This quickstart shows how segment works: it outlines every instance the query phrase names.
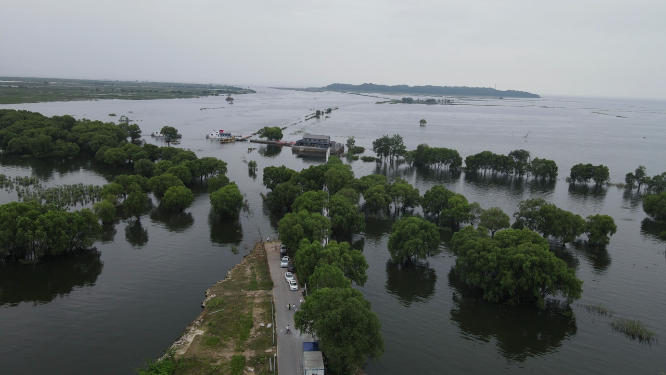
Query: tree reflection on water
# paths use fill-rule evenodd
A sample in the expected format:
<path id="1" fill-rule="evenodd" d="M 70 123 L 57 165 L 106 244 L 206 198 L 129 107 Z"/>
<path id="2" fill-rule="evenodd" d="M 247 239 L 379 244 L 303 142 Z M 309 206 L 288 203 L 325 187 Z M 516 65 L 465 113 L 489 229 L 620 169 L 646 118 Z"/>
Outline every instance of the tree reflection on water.
<path id="1" fill-rule="evenodd" d="M 149 238 L 147 229 L 143 228 L 140 220 L 129 220 L 125 229 L 125 235 L 127 242 L 131 244 L 132 246 L 140 248 L 147 244 Z"/>
<path id="2" fill-rule="evenodd" d="M 151 211 L 150 216 L 150 220 L 157 223 L 162 223 L 167 230 L 178 233 L 183 232 L 194 224 L 194 219 L 191 213 L 187 212 L 182 212 L 171 210 L 167 210 L 159 206 Z"/>
<path id="3" fill-rule="evenodd" d="M 267 145 L 263 145 L 258 148 L 258 153 L 262 156 L 269 158 L 274 158 L 278 156 L 282 152 L 283 146 Z"/>
<path id="4" fill-rule="evenodd" d="M 596 274 L 602 274 L 611 266 L 611 257 L 605 246 L 594 246 L 590 245 L 585 241 L 576 241 L 570 244 L 571 248 L 575 250 L 577 254 L 582 256 L 590 265 Z"/>
<path id="5" fill-rule="evenodd" d="M 234 244 L 242 243 L 243 235 L 242 227 L 239 219 L 235 218 L 222 218 L 218 215 L 211 212 L 208 217 L 208 221 L 210 229 L 210 239 L 212 243 L 221 245 Z"/>
<path id="6" fill-rule="evenodd" d="M 11 306 L 15 306 L 22 302 L 32 302 L 36 305 L 43 304 L 53 301 L 58 295 L 63 296 L 71 293 L 75 287 L 88 286 L 94 285 L 103 268 L 103 264 L 101 260 L 101 252 L 95 249 L 62 254 L 54 258 L 44 259 L 36 264 L 24 264 L 16 262 L 0 263 L 0 306 L 7 304 Z"/>
<path id="7" fill-rule="evenodd" d="M 647 236 L 658 239 L 662 240 L 666 240 L 666 237 L 661 236 L 662 233 L 666 232 L 666 223 L 657 222 L 649 218 L 644 218 L 641 223 L 641 233 L 643 236 Z"/>
<path id="8" fill-rule="evenodd" d="M 459 328 L 463 335 L 487 343 L 494 339 L 497 345 L 499 353 L 509 360 L 524 362 L 527 358 L 540 356 L 553 352 L 562 345 L 563 341 L 577 333 L 577 328 L 575 316 L 567 306 L 555 300 L 547 300 L 546 305 L 542 310 L 528 306 L 505 306 L 483 300 L 481 291 L 471 289 L 465 282 L 462 282 L 452 269 L 448 275 L 450 287 L 454 290 L 453 299 L 454 304 L 451 310 L 451 319 Z"/>
<path id="9" fill-rule="evenodd" d="M 387 278 L 386 287 L 387 291 L 399 300 L 402 305 L 408 307 L 413 303 L 424 303 L 435 295 L 435 285 L 437 280 L 437 276 L 434 269 L 429 267 L 428 263 L 394 263 L 389 260 L 386 265 Z"/>

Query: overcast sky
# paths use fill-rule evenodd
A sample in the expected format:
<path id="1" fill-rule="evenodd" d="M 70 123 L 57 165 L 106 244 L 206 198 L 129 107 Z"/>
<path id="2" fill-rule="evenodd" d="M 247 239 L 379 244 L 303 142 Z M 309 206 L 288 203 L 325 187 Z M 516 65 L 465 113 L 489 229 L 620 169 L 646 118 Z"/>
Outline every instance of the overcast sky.
<path id="1" fill-rule="evenodd" d="M 666 1 L 503 0 L 484 1 L 302 0 L 191 0 L 187 1 L 105 0 L 4 0 L 2 4 L 2 21 L 0 25 L 0 75 L 75 78 L 221 83 L 249 86 L 322 86 L 331 83 L 359 83 L 492 87 L 527 91 L 543 95 L 583 95 L 666 99 Z"/>

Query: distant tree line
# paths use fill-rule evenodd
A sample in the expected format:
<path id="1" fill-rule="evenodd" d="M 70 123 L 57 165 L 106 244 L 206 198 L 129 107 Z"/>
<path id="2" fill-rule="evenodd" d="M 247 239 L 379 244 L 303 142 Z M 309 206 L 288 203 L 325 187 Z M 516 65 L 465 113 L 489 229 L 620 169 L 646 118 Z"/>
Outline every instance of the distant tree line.
<path id="1" fill-rule="evenodd" d="M 511 97 L 534 98 L 541 98 L 538 95 L 523 91 L 509 90 L 504 91 L 491 88 L 469 87 L 460 86 L 456 87 L 446 86 L 419 86 L 397 85 L 392 86 L 367 83 L 359 85 L 335 83 L 322 88 L 325 90 L 347 91 L 358 92 L 395 93 L 437 95 L 467 95 L 478 96 Z"/>

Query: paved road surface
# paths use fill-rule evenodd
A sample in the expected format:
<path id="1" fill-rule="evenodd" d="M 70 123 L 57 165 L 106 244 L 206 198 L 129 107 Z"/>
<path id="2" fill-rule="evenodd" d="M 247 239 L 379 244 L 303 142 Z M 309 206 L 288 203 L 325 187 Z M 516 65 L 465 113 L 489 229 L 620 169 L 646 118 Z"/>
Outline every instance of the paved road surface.
<path id="1" fill-rule="evenodd" d="M 312 341 L 312 336 L 299 333 L 294 327 L 294 311 L 287 308 L 287 304 L 294 304 L 300 308 L 301 291 L 291 291 L 284 277 L 284 273 L 288 270 L 280 267 L 280 241 L 264 242 L 270 269 L 270 271 L 274 284 L 273 292 L 276 310 L 277 341 L 278 349 L 278 370 L 280 375 L 303 375 L 302 360 L 302 343 Z M 286 334 L 286 327 L 288 324 L 291 329 L 291 334 Z"/>

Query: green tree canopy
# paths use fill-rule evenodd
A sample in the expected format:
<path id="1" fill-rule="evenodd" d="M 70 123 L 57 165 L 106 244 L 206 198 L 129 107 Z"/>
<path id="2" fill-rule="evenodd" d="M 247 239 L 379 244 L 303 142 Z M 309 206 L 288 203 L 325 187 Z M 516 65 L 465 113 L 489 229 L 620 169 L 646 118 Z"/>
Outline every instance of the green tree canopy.
<path id="1" fill-rule="evenodd" d="M 329 205 L 329 215 L 331 218 L 331 228 L 335 233 L 350 232 L 359 232 L 365 230 L 365 216 L 363 213 L 359 213 L 357 205 L 350 202 L 350 200 L 346 197 L 337 193 L 330 198 Z"/>
<path id="2" fill-rule="evenodd" d="M 326 203 L 328 196 L 326 192 L 320 190 L 318 191 L 309 191 L 302 194 L 302 195 L 295 199 L 292 205 L 292 212 L 298 212 L 302 210 L 305 210 L 309 212 L 316 212 L 321 213 Z"/>
<path id="3" fill-rule="evenodd" d="M 414 187 L 406 181 L 402 179 L 398 179 L 390 186 L 389 193 L 391 197 L 396 211 L 399 209 L 413 208 L 419 205 L 420 193 L 418 189 Z"/>
<path id="4" fill-rule="evenodd" d="M 333 195 L 336 196 L 341 196 L 347 199 L 350 203 L 355 204 L 355 205 L 359 203 L 360 197 L 359 193 L 355 190 L 352 188 L 343 188 Z"/>
<path id="5" fill-rule="evenodd" d="M 560 240 L 563 245 L 573 241 L 585 231 L 585 222 L 581 216 L 561 209 L 552 204 L 547 202 L 542 198 L 534 198 L 523 201 L 519 204 L 519 211 L 514 214 L 516 221 L 512 227 L 515 229 L 527 228 L 542 234 L 545 237 L 552 236 Z"/>
<path id="6" fill-rule="evenodd" d="M 168 189 L 165 193 L 161 201 L 161 203 L 165 208 L 170 209 L 176 209 L 182 212 L 186 208 L 190 206 L 194 199 L 194 196 L 192 192 L 189 188 L 182 186 L 175 186 Z"/>
<path id="7" fill-rule="evenodd" d="M 446 222 L 459 228 L 460 224 L 468 222 L 471 220 L 471 206 L 464 195 L 460 194 L 456 194 L 448 199 L 446 206 L 442 211 L 440 216 L 443 222 Z"/>
<path id="8" fill-rule="evenodd" d="M 556 164 L 553 160 L 534 158 L 529 167 L 530 172 L 537 178 L 548 179 L 552 180 L 557 178 L 558 172 L 558 168 Z"/>
<path id="9" fill-rule="evenodd" d="M 278 185 L 287 182 L 291 180 L 293 176 L 299 173 L 282 165 L 278 167 L 270 166 L 264 168 L 263 173 L 263 183 L 267 188 L 272 190 Z"/>
<path id="10" fill-rule="evenodd" d="M 393 262 L 412 262 L 421 259 L 425 259 L 429 256 L 433 255 L 437 251 L 440 240 L 439 233 L 435 224 L 433 224 L 419 217 L 412 216 L 410 217 L 404 217 L 393 224 L 388 242 L 388 248 Z"/>
<path id="11" fill-rule="evenodd" d="M 257 132 L 257 135 L 261 138 L 267 138 L 268 140 L 275 141 L 280 140 L 283 138 L 283 134 L 281 128 L 279 127 L 264 127 Z"/>
<path id="12" fill-rule="evenodd" d="M 442 185 L 434 185 L 430 190 L 426 191 L 424 195 L 421 199 L 421 205 L 425 213 L 436 214 L 439 222 L 439 218 L 441 211 L 448 205 L 448 200 L 456 194 L 454 193 Z"/>
<path id="13" fill-rule="evenodd" d="M 315 292 L 308 297 L 294 317 L 296 328 L 305 333 L 316 335 L 320 340 L 320 348 L 327 358 L 329 371 L 335 374 L 353 374 L 365 364 L 369 358 L 378 358 L 384 353 L 384 344 L 381 334 L 381 324 L 377 315 L 372 311 L 370 302 L 364 299 L 362 293 L 352 288 L 324 288 Z"/>
<path id="14" fill-rule="evenodd" d="M 42 205 L 34 200 L 29 202 L 12 202 L 0 206 L 0 256 L 8 256 L 21 261 L 36 262 L 46 255 L 55 256 L 71 251 L 85 249 L 91 247 L 101 230 L 98 217 L 89 209 L 84 209 L 80 211 L 69 212 L 53 205 Z"/>
<path id="15" fill-rule="evenodd" d="M 180 179 L 183 183 L 184 184 L 188 184 L 191 182 L 192 178 L 192 174 L 190 171 L 186 166 L 182 165 L 178 165 L 173 167 L 172 167 L 167 170 L 166 173 L 174 175 Z"/>
<path id="16" fill-rule="evenodd" d="M 379 211 L 383 210 L 388 211 L 390 207 L 391 201 L 391 196 L 387 192 L 387 187 L 384 185 L 375 185 L 369 189 L 364 193 L 365 205 L 370 211 Z"/>
<path id="17" fill-rule="evenodd" d="M 319 165 L 313 165 L 306 169 L 303 169 L 298 175 L 298 182 L 302 187 L 304 191 L 318 190 L 322 190 L 325 182 L 325 178 L 324 174 L 332 166 L 328 164 L 321 164 Z"/>
<path id="18" fill-rule="evenodd" d="M 94 204 L 93 209 L 94 213 L 98 216 L 103 223 L 113 223 L 116 219 L 116 206 L 109 200 L 106 199 L 101 201 Z"/>
<path id="19" fill-rule="evenodd" d="M 145 211 L 148 200 L 148 195 L 139 189 L 137 189 L 129 193 L 129 194 L 123 203 L 124 208 L 130 215 L 140 219 L 141 214 Z"/>
<path id="20" fill-rule="evenodd" d="M 331 167 L 324 173 L 324 177 L 326 185 L 330 193 L 334 194 L 341 189 L 351 184 L 354 179 L 354 174 L 346 165 L 341 164 L 339 165 L 335 165 Z"/>
<path id="21" fill-rule="evenodd" d="M 231 182 L 230 181 L 228 177 L 222 174 L 212 177 L 207 180 L 207 187 L 208 193 L 210 193 L 214 192 L 227 185 Z"/>
<path id="22" fill-rule="evenodd" d="M 608 244 L 612 235 L 616 233 L 617 227 L 612 217 L 607 215 L 597 215 L 588 216 L 585 226 L 585 232 L 587 235 L 590 244 L 599 245 L 603 246 Z"/>
<path id="23" fill-rule="evenodd" d="M 149 181 L 150 187 L 153 193 L 157 198 L 161 199 L 169 188 L 176 186 L 184 186 L 184 185 L 181 179 L 174 175 L 169 173 L 165 173 L 158 176 L 152 177 Z"/>
<path id="24" fill-rule="evenodd" d="M 172 142 L 178 138 L 178 131 L 176 128 L 169 126 L 165 126 L 161 129 L 161 133 L 164 137 L 164 138 L 168 145 Z"/>
<path id="25" fill-rule="evenodd" d="M 666 220 L 666 191 L 658 194 L 646 194 L 643 200 L 643 208 L 644 212 L 652 218 L 656 220 Z"/>
<path id="26" fill-rule="evenodd" d="M 134 167 L 135 173 L 136 173 L 142 176 L 149 178 L 153 176 L 153 172 L 155 168 L 155 164 L 151 161 L 147 159 L 143 159 L 139 160 L 134 163 Z"/>
<path id="27" fill-rule="evenodd" d="M 294 264 L 298 270 L 299 280 L 302 284 L 311 283 L 310 277 L 318 266 L 329 265 L 334 266 L 340 269 L 346 277 L 353 281 L 358 285 L 363 286 L 367 280 L 366 270 L 369 266 L 364 256 L 361 251 L 352 249 L 349 243 L 343 242 L 330 241 L 326 246 L 322 246 L 321 241 L 310 241 L 304 239 L 300 241 L 298 249 L 294 258 Z"/>
<path id="28" fill-rule="evenodd" d="M 242 209 L 243 203 L 243 197 L 235 183 L 231 183 L 208 195 L 214 212 L 221 215 L 223 217 L 237 217 Z"/>
<path id="29" fill-rule="evenodd" d="M 109 164 L 115 167 L 123 166 L 127 161 L 127 156 L 123 150 L 119 148 L 108 148 L 104 154 L 103 161 L 104 163 Z"/>
<path id="30" fill-rule="evenodd" d="M 130 137 L 131 141 L 133 142 L 140 138 L 141 136 L 141 131 L 140 127 L 136 124 L 129 124 L 131 125 L 127 125 L 126 129 L 129 137 Z"/>
<path id="31" fill-rule="evenodd" d="M 309 279 L 308 287 L 312 291 L 314 291 L 325 288 L 351 288 L 351 280 L 345 277 L 341 269 L 335 266 L 327 264 L 316 267 Z"/>
<path id="32" fill-rule="evenodd" d="M 477 230 L 469 225 L 453 235 L 451 247 L 457 257 L 455 270 L 462 278 L 472 285 L 482 289 L 484 299 L 493 302 L 506 302 L 510 304 L 534 304 L 539 307 L 543 307 L 547 295 L 562 295 L 569 303 L 581 297 L 582 289 L 582 281 L 575 276 L 575 271 L 567 266 L 565 262 L 557 258 L 550 250 L 547 240 L 528 229 L 519 230 L 509 229 L 497 232 L 493 238 L 488 237 L 486 228 L 481 227 Z"/>
<path id="33" fill-rule="evenodd" d="M 381 174 L 375 174 L 363 176 L 355 181 L 356 188 L 361 194 L 365 194 L 369 189 L 378 185 L 382 185 L 383 186 L 388 185 L 388 180 L 386 176 Z"/>
<path id="34" fill-rule="evenodd" d="M 302 189 L 300 185 L 289 182 L 285 182 L 276 186 L 268 196 L 270 209 L 274 212 L 282 212 L 290 209 L 293 205 L 296 199 L 300 196 Z"/>
<path id="35" fill-rule="evenodd" d="M 502 229 L 509 228 L 510 226 L 510 218 L 501 208 L 497 207 L 492 207 L 487 210 L 483 210 L 480 216 L 480 226 L 484 227 L 491 231 L 491 236 L 494 236 L 495 232 Z"/>
<path id="36" fill-rule="evenodd" d="M 302 239 L 321 242 L 329 233 L 331 224 L 330 220 L 318 213 L 311 213 L 304 210 L 294 213 L 288 213 L 278 222 L 278 231 L 283 244 L 290 248 L 297 248 Z"/>

